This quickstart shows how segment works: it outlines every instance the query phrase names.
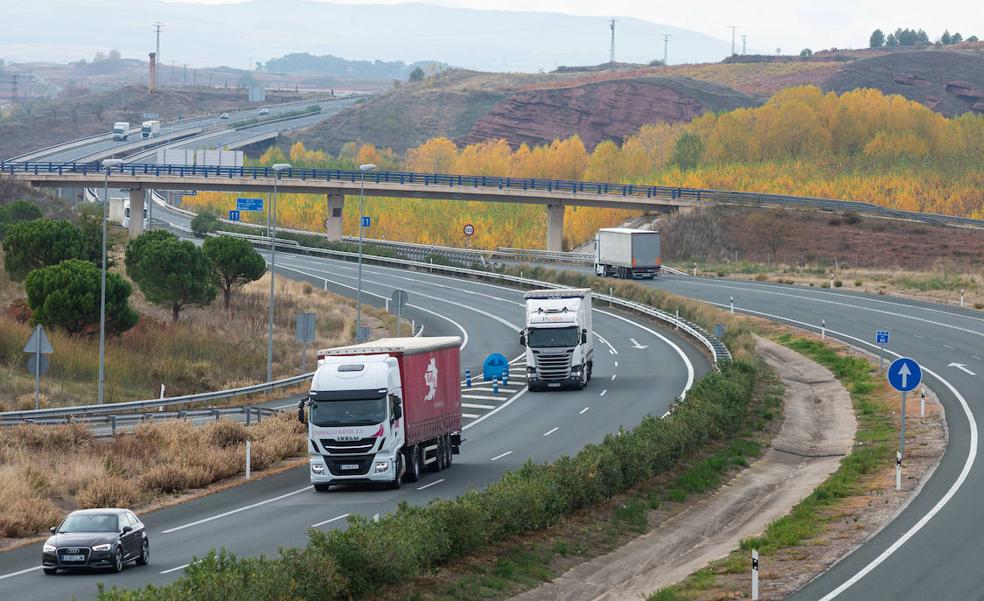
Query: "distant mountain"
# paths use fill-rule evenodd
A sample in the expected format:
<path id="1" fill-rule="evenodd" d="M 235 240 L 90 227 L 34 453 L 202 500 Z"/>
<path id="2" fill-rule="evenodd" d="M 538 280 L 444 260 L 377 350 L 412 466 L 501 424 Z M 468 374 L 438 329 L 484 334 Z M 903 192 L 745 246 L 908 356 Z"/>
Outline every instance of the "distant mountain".
<path id="1" fill-rule="evenodd" d="M 478 70 L 535 72 L 565 65 L 594 65 L 608 60 L 610 34 L 607 19 L 553 13 L 459 9 L 416 3 L 392 5 L 340 4 L 302 0 L 256 0 L 232 4 L 167 3 L 155 0 L 33 0 L 27 3 L 6 2 L 0 22 L 0 59 L 66 61 L 92 57 L 95 51 L 118 48 L 126 58 L 144 58 L 154 47 L 153 22 L 162 21 L 161 58 L 165 64 L 200 66 L 230 65 L 241 68 L 291 53 L 329 54 L 359 60 L 413 61 L 434 60 Z M 730 43 L 694 32 L 623 16 L 618 20 L 616 34 L 616 60 L 627 63 L 645 63 L 663 56 L 663 34 L 670 34 L 669 63 L 719 61 L 730 53 Z"/>
<path id="2" fill-rule="evenodd" d="M 432 61 L 420 61 L 409 64 L 399 61 L 353 61 L 331 55 L 317 56 L 307 53 L 293 53 L 265 62 L 264 69 L 270 73 L 357 77 L 380 79 L 407 79 L 415 68 L 421 68 L 426 75 L 445 69 L 446 65 Z"/>

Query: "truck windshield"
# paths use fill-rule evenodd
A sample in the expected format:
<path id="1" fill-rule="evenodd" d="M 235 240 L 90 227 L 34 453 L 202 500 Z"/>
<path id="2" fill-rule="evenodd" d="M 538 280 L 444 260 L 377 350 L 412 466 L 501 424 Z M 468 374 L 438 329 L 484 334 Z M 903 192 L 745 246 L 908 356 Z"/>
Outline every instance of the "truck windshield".
<path id="1" fill-rule="evenodd" d="M 528 332 L 528 347 L 535 348 L 573 347 L 578 345 L 578 329 L 575 327 L 565 327 L 563 328 L 530 328 Z"/>
<path id="2" fill-rule="evenodd" d="M 386 421 L 386 397 L 378 399 L 359 400 L 318 401 L 311 404 L 310 419 L 314 425 L 322 427 L 329 427 L 373 425 Z"/>

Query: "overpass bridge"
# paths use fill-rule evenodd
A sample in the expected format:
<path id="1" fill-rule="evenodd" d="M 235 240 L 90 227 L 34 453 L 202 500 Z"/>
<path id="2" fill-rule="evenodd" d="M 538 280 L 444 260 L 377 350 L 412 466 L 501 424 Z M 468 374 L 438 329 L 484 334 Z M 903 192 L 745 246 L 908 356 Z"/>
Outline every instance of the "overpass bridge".
<path id="1" fill-rule="evenodd" d="M 566 180 L 396 172 L 366 172 L 364 181 L 365 191 L 368 196 L 536 204 L 546 207 L 547 229 L 546 248 L 551 251 L 562 251 L 564 213 L 568 206 L 579 206 L 654 211 L 690 210 L 710 204 L 793 207 L 829 211 L 853 211 L 875 217 L 913 220 L 942 225 L 984 228 L 984 220 L 897 210 L 872 203 L 760 193 L 719 191 L 688 188 Z M 344 196 L 360 194 L 363 172 L 356 170 L 288 169 L 277 173 L 272 168 L 163 165 L 147 163 L 129 163 L 111 168 L 108 173 L 98 162 L 0 162 L 0 176 L 39 187 L 99 188 L 108 174 L 114 188 L 130 188 L 130 207 L 136 216 L 143 213 L 145 190 L 188 190 L 269 193 L 276 187 L 281 192 L 326 195 L 326 227 L 328 239 L 341 239 Z M 142 232 L 142 220 L 131 220 L 131 236 Z"/>

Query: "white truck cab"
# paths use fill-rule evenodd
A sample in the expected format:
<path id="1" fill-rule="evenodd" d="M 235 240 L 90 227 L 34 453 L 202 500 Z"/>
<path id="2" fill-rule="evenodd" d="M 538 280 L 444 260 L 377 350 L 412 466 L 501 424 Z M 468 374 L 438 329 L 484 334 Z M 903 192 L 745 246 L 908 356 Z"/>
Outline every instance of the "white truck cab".
<path id="1" fill-rule="evenodd" d="M 562 387 L 584 388 L 592 377 L 593 363 L 593 334 L 591 316 L 591 289 L 586 289 L 529 290 L 525 295 L 526 303 L 526 327 L 520 334 L 520 342 L 526 349 L 527 380 L 531 391 Z"/>

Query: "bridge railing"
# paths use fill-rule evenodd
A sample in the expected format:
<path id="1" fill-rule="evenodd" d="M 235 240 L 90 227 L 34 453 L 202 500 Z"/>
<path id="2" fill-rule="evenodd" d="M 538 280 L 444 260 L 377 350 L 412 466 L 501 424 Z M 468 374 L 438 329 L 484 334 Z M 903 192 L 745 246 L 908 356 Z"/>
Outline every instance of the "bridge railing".
<path id="1" fill-rule="evenodd" d="M 387 171 L 334 170 L 291 168 L 278 173 L 269 167 L 237 167 L 142 164 L 132 163 L 111 168 L 111 173 L 135 176 L 156 176 L 240 179 L 278 178 L 294 183 L 301 181 L 358 183 L 364 178 L 369 184 L 382 184 L 455 187 L 485 190 L 530 191 L 569 194 L 575 199 L 580 194 L 601 196 L 643 198 L 655 201 L 688 201 L 699 204 L 733 204 L 763 206 L 787 206 L 832 211 L 853 211 L 874 216 L 913 220 L 937 224 L 984 228 L 984 220 L 956 216 L 904 211 L 865 202 L 749 192 L 737 192 L 690 188 L 535 178 L 523 178 Z M 94 174 L 105 172 L 100 163 L 7 162 L 0 162 L 0 173 L 43 175 Z"/>

